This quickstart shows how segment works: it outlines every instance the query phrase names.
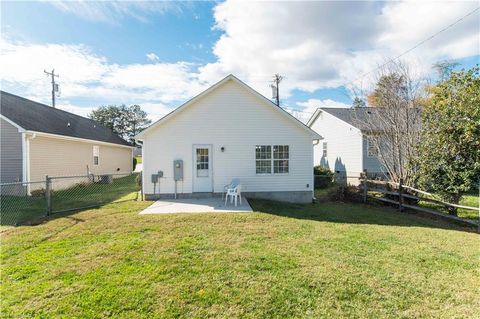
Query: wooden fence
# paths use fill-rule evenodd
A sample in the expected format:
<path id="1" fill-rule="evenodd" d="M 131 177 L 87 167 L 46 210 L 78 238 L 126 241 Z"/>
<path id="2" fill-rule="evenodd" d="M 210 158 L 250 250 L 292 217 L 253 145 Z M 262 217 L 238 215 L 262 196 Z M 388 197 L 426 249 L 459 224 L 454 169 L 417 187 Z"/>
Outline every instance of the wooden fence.
<path id="1" fill-rule="evenodd" d="M 452 221 L 472 227 L 477 227 L 480 233 L 480 207 L 473 207 L 449 203 L 436 198 L 434 194 L 402 184 L 402 180 L 398 183 L 388 181 L 374 180 L 368 179 L 366 170 L 360 178 L 360 191 L 363 192 L 363 201 L 366 202 L 370 198 L 386 203 L 396 205 L 400 211 L 410 209 Z M 457 208 L 474 211 L 478 212 L 479 220 L 477 222 L 444 213 L 431 208 L 423 207 L 417 204 L 420 200 L 440 205 L 448 209 L 452 207 Z M 382 196 L 376 196 L 371 193 L 379 194 Z"/>

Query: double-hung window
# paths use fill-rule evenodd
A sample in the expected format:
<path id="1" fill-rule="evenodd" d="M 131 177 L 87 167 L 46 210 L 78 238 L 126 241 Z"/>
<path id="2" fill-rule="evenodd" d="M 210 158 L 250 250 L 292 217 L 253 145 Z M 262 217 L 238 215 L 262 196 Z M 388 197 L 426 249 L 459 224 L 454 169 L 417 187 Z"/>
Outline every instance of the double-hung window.
<path id="1" fill-rule="evenodd" d="M 326 158 L 328 155 L 327 142 L 323 142 L 322 157 Z"/>
<path id="2" fill-rule="evenodd" d="M 273 148 L 273 160 L 274 174 L 287 174 L 289 171 L 289 146 L 287 145 L 274 145 Z"/>
<path id="3" fill-rule="evenodd" d="M 271 155 L 271 146 L 269 145 L 257 145 L 255 150 L 256 166 L 256 174 L 271 174 L 272 163 L 271 160 L 272 156 Z"/>
<path id="4" fill-rule="evenodd" d="M 95 165 L 99 165 L 99 146 L 95 145 L 93 147 L 93 164 Z"/>
<path id="5" fill-rule="evenodd" d="M 256 170 L 256 174 L 285 174 L 289 173 L 289 145 L 256 145 L 255 152 Z"/>
<path id="6" fill-rule="evenodd" d="M 377 157 L 379 152 L 378 147 L 373 139 L 369 138 L 367 140 L 367 156 L 370 157 Z"/>

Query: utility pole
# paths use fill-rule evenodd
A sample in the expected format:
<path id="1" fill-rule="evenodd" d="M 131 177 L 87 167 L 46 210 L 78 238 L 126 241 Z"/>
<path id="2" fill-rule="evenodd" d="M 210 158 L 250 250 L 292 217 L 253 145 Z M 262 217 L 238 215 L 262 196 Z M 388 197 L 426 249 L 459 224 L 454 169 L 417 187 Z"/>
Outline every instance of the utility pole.
<path id="1" fill-rule="evenodd" d="M 44 70 L 44 73 L 51 76 L 52 92 L 51 91 L 52 97 L 52 107 L 55 108 L 55 92 L 59 92 L 59 88 L 58 84 L 55 83 L 55 77 L 59 78 L 59 75 L 54 73 L 55 71 L 53 68 L 51 72 L 46 72 L 48 71 Z"/>
<path id="2" fill-rule="evenodd" d="M 274 75 L 273 84 L 269 85 L 272 89 L 272 99 L 275 99 L 277 107 L 278 106 L 280 106 L 279 89 L 279 84 L 283 79 L 284 77 L 277 73 L 277 74 Z"/>

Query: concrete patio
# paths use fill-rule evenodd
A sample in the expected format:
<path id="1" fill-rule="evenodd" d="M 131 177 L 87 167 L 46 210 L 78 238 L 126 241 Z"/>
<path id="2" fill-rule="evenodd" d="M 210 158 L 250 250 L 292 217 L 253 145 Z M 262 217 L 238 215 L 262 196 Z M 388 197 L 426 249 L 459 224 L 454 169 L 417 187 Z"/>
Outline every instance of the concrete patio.
<path id="1" fill-rule="evenodd" d="M 180 213 L 195 213 L 212 212 L 216 213 L 237 212 L 252 212 L 252 209 L 246 199 L 242 197 L 242 204 L 238 203 L 236 208 L 233 203 L 232 205 L 229 201 L 225 207 L 224 202 L 220 197 L 214 197 L 210 198 L 200 198 L 178 199 L 173 199 L 159 200 L 138 214 L 157 214 Z"/>

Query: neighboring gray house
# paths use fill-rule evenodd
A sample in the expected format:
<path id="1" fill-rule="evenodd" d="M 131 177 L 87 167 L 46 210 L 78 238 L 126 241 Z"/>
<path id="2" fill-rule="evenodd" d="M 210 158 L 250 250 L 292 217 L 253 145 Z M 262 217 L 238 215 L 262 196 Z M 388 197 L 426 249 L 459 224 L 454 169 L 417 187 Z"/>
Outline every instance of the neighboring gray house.
<path id="1" fill-rule="evenodd" d="M 23 181 L 44 181 L 45 176 L 86 175 L 88 166 L 89 173 L 100 174 L 120 172 L 130 172 L 132 168 L 132 146 L 109 129 L 92 120 L 2 91 L 0 91 L 0 183 Z"/>
<path id="2" fill-rule="evenodd" d="M 382 165 L 377 157 L 378 151 L 369 140 L 365 132 L 365 128 L 361 124 L 365 117 L 376 111 L 374 108 L 365 107 L 363 108 L 318 108 L 306 124 L 324 138 L 314 149 L 314 165 L 320 165 L 326 167 L 340 175 L 358 177 L 365 168 L 370 175 L 384 177 L 385 175 Z M 353 182 L 357 179 L 353 178 L 348 181 Z"/>

